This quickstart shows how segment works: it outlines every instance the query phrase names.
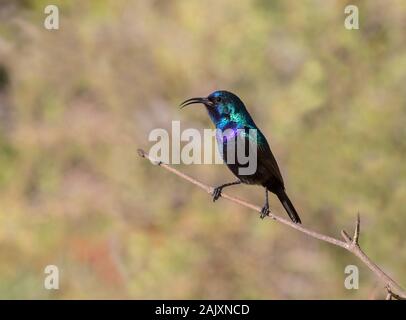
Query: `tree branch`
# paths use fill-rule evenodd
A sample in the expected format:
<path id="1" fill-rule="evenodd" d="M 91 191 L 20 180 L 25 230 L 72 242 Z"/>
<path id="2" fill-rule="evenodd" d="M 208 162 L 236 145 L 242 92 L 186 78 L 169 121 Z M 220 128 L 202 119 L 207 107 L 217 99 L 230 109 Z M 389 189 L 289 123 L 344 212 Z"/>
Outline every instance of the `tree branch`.
<path id="1" fill-rule="evenodd" d="M 353 238 L 351 238 L 345 230 L 340 231 L 344 241 L 322 234 L 292 222 L 291 221 L 276 215 L 270 212 L 269 217 L 276 221 L 306 234 L 311 237 L 343 248 L 356 256 L 371 270 L 384 285 L 387 291 L 387 299 L 395 298 L 396 299 L 406 299 L 406 292 L 402 287 L 371 260 L 361 249 L 359 244 L 360 226 L 360 216 L 358 212 Z M 141 149 L 138 149 L 138 154 L 142 157 L 150 160 L 153 164 L 158 165 L 174 174 L 206 191 L 207 193 L 212 194 L 214 188 L 203 183 L 177 170 L 169 165 L 156 160 L 149 156 L 146 152 Z M 222 193 L 221 196 L 226 199 L 257 212 L 261 213 L 261 208 L 255 205 L 238 198 Z"/>

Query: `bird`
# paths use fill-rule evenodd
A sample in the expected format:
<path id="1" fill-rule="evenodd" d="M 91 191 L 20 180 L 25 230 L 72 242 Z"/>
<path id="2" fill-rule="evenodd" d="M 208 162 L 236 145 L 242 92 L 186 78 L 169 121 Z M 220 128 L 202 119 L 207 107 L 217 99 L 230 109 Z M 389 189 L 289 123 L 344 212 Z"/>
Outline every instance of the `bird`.
<path id="1" fill-rule="evenodd" d="M 261 219 L 269 215 L 270 211 L 268 195 L 268 191 L 276 195 L 286 211 L 290 218 L 294 223 L 301 224 L 301 220 L 296 210 L 286 192 L 284 181 L 277 162 L 271 150 L 266 138 L 256 125 L 246 107 L 240 98 L 234 93 L 224 90 L 218 90 L 205 97 L 190 98 L 180 104 L 181 108 L 194 104 L 200 104 L 205 106 L 209 116 L 216 128 L 216 139 L 220 154 L 227 166 L 238 179 L 238 180 L 220 185 L 214 188 L 212 194 L 213 203 L 220 198 L 222 190 L 226 187 L 240 184 L 257 185 L 261 186 L 265 188 L 265 203 L 261 210 L 260 215 Z M 247 174 L 242 174 L 242 170 L 247 168 L 248 164 L 242 161 L 238 156 L 235 148 L 241 146 L 236 141 L 244 142 L 244 155 L 251 150 L 256 151 L 256 170 Z M 235 151 L 228 151 L 232 145 Z"/>

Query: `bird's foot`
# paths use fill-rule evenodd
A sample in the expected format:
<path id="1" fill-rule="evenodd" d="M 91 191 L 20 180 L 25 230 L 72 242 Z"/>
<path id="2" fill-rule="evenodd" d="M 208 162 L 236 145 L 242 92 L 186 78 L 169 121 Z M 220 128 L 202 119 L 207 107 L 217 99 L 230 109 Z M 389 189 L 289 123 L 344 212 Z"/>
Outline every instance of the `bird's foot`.
<path id="1" fill-rule="evenodd" d="M 212 194 L 213 198 L 213 202 L 214 202 L 220 198 L 221 197 L 222 187 L 217 187 L 215 188 L 214 189 Z"/>
<path id="2" fill-rule="evenodd" d="M 261 208 L 260 218 L 263 219 L 267 216 L 269 216 L 270 211 L 269 209 L 269 205 L 267 204 L 266 203 L 262 209 Z"/>

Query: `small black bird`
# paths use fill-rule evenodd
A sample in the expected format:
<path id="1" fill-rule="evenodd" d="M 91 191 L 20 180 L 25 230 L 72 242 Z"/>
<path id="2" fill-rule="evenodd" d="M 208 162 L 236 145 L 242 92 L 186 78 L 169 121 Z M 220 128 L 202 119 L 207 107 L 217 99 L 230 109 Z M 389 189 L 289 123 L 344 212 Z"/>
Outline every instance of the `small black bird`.
<path id="1" fill-rule="evenodd" d="M 299 216 L 285 191 L 284 182 L 275 158 L 272 153 L 267 141 L 265 137 L 257 127 L 246 108 L 243 102 L 233 93 L 226 91 L 216 91 L 205 98 L 192 98 L 185 101 L 181 104 L 181 108 L 191 104 L 195 104 L 200 103 L 205 105 L 211 119 L 220 133 L 216 135 L 217 142 L 223 159 L 233 174 L 239 178 L 237 181 L 224 184 L 215 188 L 213 194 L 213 201 L 216 201 L 221 195 L 221 191 L 225 187 L 242 183 L 249 184 L 262 185 L 265 189 L 266 202 L 261 211 L 261 219 L 269 214 L 268 191 L 272 192 L 278 197 L 289 216 L 294 223 L 301 223 Z M 247 170 L 248 163 L 237 156 L 238 145 L 237 140 L 244 142 L 244 156 L 250 153 L 250 148 L 255 148 L 256 152 L 256 169 L 253 173 L 247 174 L 242 174 L 244 168 Z M 234 147 L 234 151 L 228 153 L 231 143 Z M 229 159 L 232 154 L 232 161 Z"/>

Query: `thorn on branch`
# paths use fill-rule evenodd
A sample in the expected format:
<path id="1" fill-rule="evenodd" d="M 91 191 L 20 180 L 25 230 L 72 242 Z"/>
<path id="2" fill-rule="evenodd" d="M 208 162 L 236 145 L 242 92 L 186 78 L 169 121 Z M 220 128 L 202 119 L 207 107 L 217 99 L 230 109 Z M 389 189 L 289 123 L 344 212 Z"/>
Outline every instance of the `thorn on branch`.
<path id="1" fill-rule="evenodd" d="M 351 244 L 352 243 L 352 239 L 351 238 L 345 230 L 341 230 L 341 234 L 344 239 L 347 243 L 347 244 Z"/>
<path id="2" fill-rule="evenodd" d="M 359 247 L 359 243 L 360 227 L 360 215 L 358 212 L 354 233 L 354 235 L 352 239 L 345 230 L 341 230 L 341 234 L 344 239 L 349 246 L 352 247 Z"/>
<path id="3" fill-rule="evenodd" d="M 353 243 L 358 246 L 359 244 L 360 227 L 360 215 L 358 211 L 357 216 L 356 224 L 354 234 Z"/>

